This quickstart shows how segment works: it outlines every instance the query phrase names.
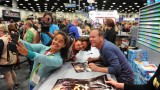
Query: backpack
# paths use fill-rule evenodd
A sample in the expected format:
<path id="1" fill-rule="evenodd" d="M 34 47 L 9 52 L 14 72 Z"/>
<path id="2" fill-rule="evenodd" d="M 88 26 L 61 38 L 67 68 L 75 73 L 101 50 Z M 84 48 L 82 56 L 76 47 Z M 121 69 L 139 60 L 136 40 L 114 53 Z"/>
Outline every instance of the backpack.
<path id="1" fill-rule="evenodd" d="M 0 39 L 0 59 L 1 61 L 1 57 L 3 52 L 4 44 L 3 40 Z"/>
<path id="2" fill-rule="evenodd" d="M 69 32 L 69 28 L 72 26 L 67 26 L 63 24 L 62 24 L 59 26 L 60 30 L 68 35 Z"/>

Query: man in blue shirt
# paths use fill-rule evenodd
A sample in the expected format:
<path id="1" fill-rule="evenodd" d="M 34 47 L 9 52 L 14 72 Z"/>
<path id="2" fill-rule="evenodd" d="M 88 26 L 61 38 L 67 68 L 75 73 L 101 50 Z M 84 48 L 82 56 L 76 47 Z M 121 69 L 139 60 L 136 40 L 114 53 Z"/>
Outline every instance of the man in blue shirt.
<path id="1" fill-rule="evenodd" d="M 129 84 L 133 83 L 134 80 L 133 79 L 134 75 L 132 70 L 125 56 L 117 46 L 110 42 L 104 39 L 104 32 L 100 31 L 102 30 L 97 29 L 93 29 L 90 33 L 90 38 L 91 46 L 98 48 L 100 50 L 101 63 L 105 66 L 104 67 L 100 67 L 93 63 L 89 63 L 89 67 L 94 71 L 99 72 L 107 73 L 111 74 L 115 74 L 116 78 L 118 82 L 129 83 Z M 100 59 L 90 58 L 88 58 L 88 60 L 89 62 L 96 61 L 100 60 Z"/>
<path id="2" fill-rule="evenodd" d="M 80 38 L 78 31 L 78 28 L 76 27 L 78 24 L 78 19 L 76 18 L 74 19 L 73 19 L 71 24 L 69 24 L 69 33 L 73 33 L 75 38 L 77 39 Z"/>

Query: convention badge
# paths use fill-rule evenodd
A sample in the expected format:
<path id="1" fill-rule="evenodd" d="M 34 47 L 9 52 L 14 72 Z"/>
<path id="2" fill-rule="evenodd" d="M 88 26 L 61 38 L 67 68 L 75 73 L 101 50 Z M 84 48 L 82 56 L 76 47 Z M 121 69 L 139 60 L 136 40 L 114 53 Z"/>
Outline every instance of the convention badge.
<path id="1" fill-rule="evenodd" d="M 32 81 L 36 84 L 38 84 L 40 80 L 40 75 L 39 77 L 38 73 L 34 73 L 32 77 Z"/>

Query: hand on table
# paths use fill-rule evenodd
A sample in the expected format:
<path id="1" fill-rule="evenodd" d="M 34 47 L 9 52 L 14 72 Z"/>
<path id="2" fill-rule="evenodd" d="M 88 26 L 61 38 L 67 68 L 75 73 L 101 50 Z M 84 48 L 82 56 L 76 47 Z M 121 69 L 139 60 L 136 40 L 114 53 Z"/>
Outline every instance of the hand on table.
<path id="1" fill-rule="evenodd" d="M 90 63 L 88 64 L 91 70 L 94 71 L 98 71 L 99 67 L 95 64 L 94 63 Z"/>

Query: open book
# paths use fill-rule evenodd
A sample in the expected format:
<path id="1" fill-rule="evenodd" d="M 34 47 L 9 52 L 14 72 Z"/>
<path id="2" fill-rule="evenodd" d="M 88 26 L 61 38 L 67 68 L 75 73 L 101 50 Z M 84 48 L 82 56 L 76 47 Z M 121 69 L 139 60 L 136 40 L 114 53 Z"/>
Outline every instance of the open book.
<path id="1" fill-rule="evenodd" d="M 104 82 L 108 80 L 106 75 L 105 74 L 94 78 L 88 79 L 76 79 L 70 78 L 58 79 L 54 86 L 53 86 L 52 90 L 112 90 L 112 87 L 106 84 L 106 83 Z"/>

